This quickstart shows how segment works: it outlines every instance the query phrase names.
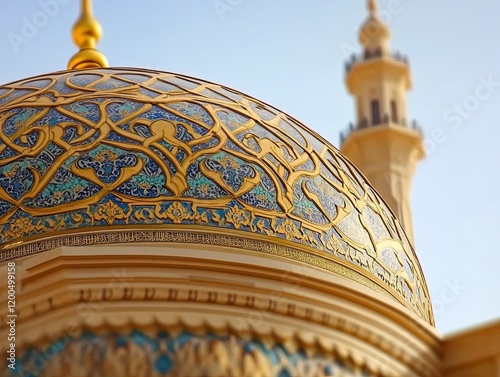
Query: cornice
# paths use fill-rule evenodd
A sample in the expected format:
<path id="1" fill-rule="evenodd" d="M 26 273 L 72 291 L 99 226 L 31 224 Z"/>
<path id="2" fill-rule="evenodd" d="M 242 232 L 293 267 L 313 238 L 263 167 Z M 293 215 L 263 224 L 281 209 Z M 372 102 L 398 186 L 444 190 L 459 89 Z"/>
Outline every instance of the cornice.
<path id="1" fill-rule="evenodd" d="M 242 250 L 239 256 L 212 245 L 203 250 L 185 246 L 188 251 L 166 252 L 156 244 L 141 255 L 127 253 L 127 246 L 66 248 L 49 252 L 48 257 L 27 259 L 23 264 L 21 274 L 25 288 L 19 309 L 22 313 L 26 346 L 47 341 L 47 327 L 41 323 L 51 323 L 60 329 L 69 317 L 79 321 L 74 327 L 97 329 L 108 329 L 156 326 L 171 326 L 192 331 L 196 329 L 217 330 L 217 326 L 204 322 L 196 313 L 215 313 L 219 318 L 214 323 L 230 321 L 219 325 L 218 331 L 227 331 L 236 335 L 255 334 L 264 339 L 271 337 L 293 348 L 302 347 L 329 351 L 338 346 L 338 337 L 324 335 L 327 330 L 346 337 L 343 344 L 355 341 L 348 354 L 362 361 L 356 363 L 360 368 L 365 361 L 367 349 L 386 357 L 419 372 L 417 376 L 435 376 L 429 366 L 438 363 L 438 339 L 422 321 L 409 315 L 410 311 L 400 309 L 398 304 L 380 294 L 372 294 L 366 287 L 341 277 L 336 277 L 320 269 L 308 266 L 300 268 L 301 263 L 292 264 L 272 255 L 264 261 L 250 252 Z M 112 265 L 117 271 L 126 270 L 131 280 L 124 280 L 113 272 Z M 275 323 L 290 323 L 286 331 L 276 332 Z M 91 323 L 86 323 L 80 317 L 93 316 Z M 171 318 L 178 318 L 181 323 L 174 326 Z M 213 253 L 226 254 L 217 260 Z M 289 268 L 289 274 L 284 277 L 284 268 Z M 180 317 L 179 312 L 190 314 Z"/>

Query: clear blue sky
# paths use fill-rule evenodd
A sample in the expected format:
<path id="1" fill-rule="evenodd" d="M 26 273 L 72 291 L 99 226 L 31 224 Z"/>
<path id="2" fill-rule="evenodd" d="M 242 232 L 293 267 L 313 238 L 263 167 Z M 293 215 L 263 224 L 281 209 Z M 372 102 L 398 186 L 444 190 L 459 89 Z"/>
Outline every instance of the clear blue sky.
<path id="1" fill-rule="evenodd" d="M 500 29 L 500 3 L 490 0 L 462 1 L 380 0 L 380 7 L 393 32 L 392 47 L 410 55 L 414 86 L 409 96 L 409 118 L 415 118 L 423 125 L 428 151 L 428 158 L 419 165 L 414 181 L 413 204 L 416 246 L 434 302 L 438 327 L 444 333 L 500 317 L 500 251 L 499 245 L 500 206 L 497 193 L 500 180 Z M 354 118 L 354 103 L 345 89 L 343 72 L 346 50 L 356 50 L 357 32 L 366 15 L 365 0 L 341 1 L 319 0 L 180 0 L 116 1 L 94 0 L 95 12 L 104 27 L 105 34 L 98 48 L 106 53 L 112 66 L 130 66 L 152 68 L 199 77 L 238 89 L 284 110 L 338 145 L 338 133 Z M 78 13 L 79 0 L 43 0 L 39 1 L 4 1 L 0 15 L 0 83 L 6 83 L 30 76 L 65 69 L 68 58 L 76 51 L 70 39 L 70 29 Z M 39 23 L 35 30 L 22 29 L 27 20 Z M 44 8 L 42 4 L 55 2 L 59 7 Z"/>

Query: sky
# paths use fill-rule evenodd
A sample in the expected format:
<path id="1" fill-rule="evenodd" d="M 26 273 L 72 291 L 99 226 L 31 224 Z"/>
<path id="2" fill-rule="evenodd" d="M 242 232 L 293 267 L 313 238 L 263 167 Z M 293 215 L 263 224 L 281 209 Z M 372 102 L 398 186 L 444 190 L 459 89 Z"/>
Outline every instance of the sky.
<path id="1" fill-rule="evenodd" d="M 427 158 L 419 164 L 413 183 L 412 202 L 416 249 L 431 293 L 438 330 L 445 334 L 500 318 L 500 251 L 499 244 L 500 206 L 497 193 L 500 180 L 500 46 L 500 2 L 492 0 L 459 1 L 379 0 L 381 15 L 392 30 L 392 48 L 409 55 L 414 86 L 408 97 L 409 119 L 416 119 L 423 127 Z M 344 86 L 344 63 L 352 53 L 361 51 L 357 42 L 358 28 L 367 16 L 365 0 L 334 1 L 328 0 L 180 0 L 116 1 L 94 0 L 94 10 L 105 31 L 98 48 L 107 55 L 111 66 L 150 68 L 189 75 L 231 87 L 267 102 L 295 117 L 338 146 L 340 133 L 354 118 L 354 103 Z M 65 69 L 68 59 L 77 51 L 71 40 L 70 30 L 79 12 L 79 0 L 70 0 L 0 1 L 0 84 L 28 77 Z"/>

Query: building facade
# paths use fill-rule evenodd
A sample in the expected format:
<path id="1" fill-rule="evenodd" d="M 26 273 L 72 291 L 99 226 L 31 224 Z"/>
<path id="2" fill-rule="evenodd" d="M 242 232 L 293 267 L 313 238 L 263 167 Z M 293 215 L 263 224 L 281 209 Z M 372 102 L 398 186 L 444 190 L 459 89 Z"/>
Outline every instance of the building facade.
<path id="1" fill-rule="evenodd" d="M 140 69 L 108 68 L 106 57 L 95 48 L 101 33 L 88 0 L 82 0 L 82 15 L 72 33 L 80 51 L 70 59 L 68 70 L 20 80 L 0 87 L 0 255 L 2 279 L 9 282 L 8 296 L 0 298 L 1 338 L 7 356 L 4 369 L 9 377 L 124 376 L 280 376 L 486 376 L 498 366 L 498 348 L 493 347 L 463 356 L 463 345 L 483 340 L 481 332 L 443 340 L 436 330 L 428 289 L 413 246 L 409 195 L 414 167 L 424 154 L 420 132 L 406 121 L 405 91 L 411 87 L 410 72 L 404 58 L 389 52 L 389 30 L 377 16 L 376 2 L 369 1 L 369 16 L 360 33 L 365 55 L 349 64 L 346 82 L 357 103 L 358 120 L 343 140 L 342 153 L 304 124 L 273 107 L 233 89 L 191 77 Z"/>

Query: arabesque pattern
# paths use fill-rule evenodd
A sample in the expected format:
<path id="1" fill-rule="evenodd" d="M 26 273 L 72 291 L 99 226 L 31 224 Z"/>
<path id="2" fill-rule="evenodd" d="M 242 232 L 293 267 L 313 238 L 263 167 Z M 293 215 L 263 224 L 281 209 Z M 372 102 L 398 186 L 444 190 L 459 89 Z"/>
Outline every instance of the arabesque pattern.
<path id="1" fill-rule="evenodd" d="M 268 346 L 257 340 L 245 340 L 234 336 L 196 335 L 186 332 L 175 335 L 162 331 L 150 336 L 140 331 L 133 331 L 127 334 L 97 334 L 86 332 L 79 338 L 63 338 L 49 345 L 44 350 L 32 349 L 25 352 L 16 365 L 17 369 L 9 373 L 9 377 L 61 377 L 65 376 L 164 377 L 239 376 L 270 377 L 312 376 L 321 377 L 368 377 L 369 374 L 355 370 L 344 362 L 331 356 L 318 354 L 310 355 L 303 351 L 292 352 L 282 345 Z"/>
<path id="2" fill-rule="evenodd" d="M 257 100 L 227 88 L 200 80 L 168 73 L 129 69 L 101 69 L 78 72 L 65 72 L 29 79 L 0 87 L 0 240 L 6 250 L 21 239 L 42 237 L 53 232 L 102 227 L 156 224 L 187 224 L 245 231 L 281 238 L 313 248 L 365 271 L 396 292 L 399 298 L 427 321 L 432 322 L 429 295 L 417 260 L 401 227 L 385 204 L 353 166 L 332 146 L 292 118 Z"/>

